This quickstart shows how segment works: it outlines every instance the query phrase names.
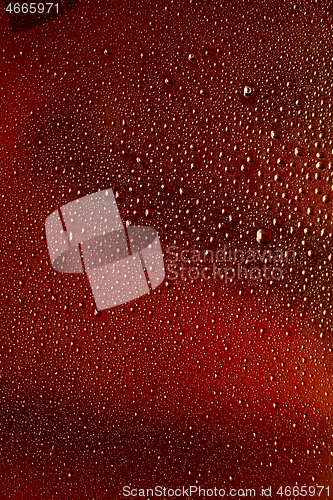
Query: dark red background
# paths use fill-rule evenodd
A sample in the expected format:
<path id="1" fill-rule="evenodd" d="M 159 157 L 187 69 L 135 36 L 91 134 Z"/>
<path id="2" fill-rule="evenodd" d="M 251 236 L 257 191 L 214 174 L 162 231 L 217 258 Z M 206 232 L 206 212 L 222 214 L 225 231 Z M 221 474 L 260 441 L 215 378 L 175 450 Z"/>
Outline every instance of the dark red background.
<path id="1" fill-rule="evenodd" d="M 331 14 L 328 2 L 227 2 L 81 2 L 63 16 L 40 26 L 14 33 L 4 10 L 1 18 L 3 58 L 1 68 L 2 249 L 1 446 L 2 498 L 121 499 L 122 487 L 186 486 L 252 488 L 319 484 L 332 487 L 331 358 L 331 203 L 322 200 L 331 193 Z M 283 281 L 187 282 L 167 280 L 154 292 L 131 303 L 97 314 L 87 278 L 56 273 L 49 262 L 44 229 L 45 218 L 54 210 L 73 199 L 112 186 L 124 221 L 156 227 L 163 247 L 216 249 L 228 243 L 234 249 L 258 249 L 255 232 L 263 226 L 273 233 L 269 249 L 296 250 L 296 262 L 283 266 Z M 244 85 L 253 88 L 252 96 L 244 98 Z M 324 163 L 324 170 L 316 168 L 318 153 Z M 302 148 L 302 156 L 295 156 L 295 147 Z"/>

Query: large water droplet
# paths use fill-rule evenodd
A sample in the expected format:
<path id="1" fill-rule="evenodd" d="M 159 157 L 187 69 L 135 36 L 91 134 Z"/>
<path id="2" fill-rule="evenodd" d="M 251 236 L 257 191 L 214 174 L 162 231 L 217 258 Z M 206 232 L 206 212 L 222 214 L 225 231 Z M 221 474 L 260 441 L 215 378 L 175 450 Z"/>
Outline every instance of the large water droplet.
<path id="1" fill-rule="evenodd" d="M 272 132 L 271 130 L 271 137 L 274 139 L 280 139 L 280 137 L 281 137 L 279 132 L 273 130 Z"/>
<path id="2" fill-rule="evenodd" d="M 244 89 L 244 96 L 246 97 L 250 97 L 253 93 L 253 88 L 249 86 L 245 86 Z"/>
<path id="3" fill-rule="evenodd" d="M 272 238 L 272 236 L 271 232 L 264 228 L 262 228 L 257 231 L 257 233 L 256 238 L 259 244 L 266 244 L 270 242 Z"/>
<path id="4" fill-rule="evenodd" d="M 136 159 L 137 163 L 142 164 L 146 164 L 148 163 L 148 159 L 142 156 L 138 156 Z"/>

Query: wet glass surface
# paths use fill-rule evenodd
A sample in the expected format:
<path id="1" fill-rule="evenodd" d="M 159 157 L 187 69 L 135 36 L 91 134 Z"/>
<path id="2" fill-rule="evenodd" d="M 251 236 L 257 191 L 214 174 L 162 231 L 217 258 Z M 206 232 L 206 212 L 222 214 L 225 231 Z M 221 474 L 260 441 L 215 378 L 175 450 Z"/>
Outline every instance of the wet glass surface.
<path id="1" fill-rule="evenodd" d="M 130 498 L 199 498 L 199 487 L 210 497 L 330 498 L 332 494 L 332 247 L 332 8 L 328 2 L 195 1 L 83 1 L 58 3 L 61 14 L 45 20 L 30 14 L 8 12 L 2 5 L 1 28 L 0 108 L 2 199 L 0 397 L 1 500 L 29 498 L 79 500 Z M 85 243 L 83 221 L 77 248 L 53 268 L 44 226 L 49 215 L 80 198 L 112 189 L 120 216 L 119 242 L 104 233 Z M 99 266 L 119 262 L 131 252 L 141 255 L 130 272 L 124 267 L 109 289 L 129 283 L 125 302 L 113 305 L 104 289 L 107 308 L 97 308 L 95 291 L 100 284 Z M 156 236 L 163 250 L 165 279 L 160 283 L 160 265 Z M 139 228 L 153 228 L 148 242 L 142 243 Z M 134 300 L 131 279 L 138 283 Z M 65 230 L 59 214 L 59 231 Z M 89 220 L 90 208 L 81 220 Z"/>

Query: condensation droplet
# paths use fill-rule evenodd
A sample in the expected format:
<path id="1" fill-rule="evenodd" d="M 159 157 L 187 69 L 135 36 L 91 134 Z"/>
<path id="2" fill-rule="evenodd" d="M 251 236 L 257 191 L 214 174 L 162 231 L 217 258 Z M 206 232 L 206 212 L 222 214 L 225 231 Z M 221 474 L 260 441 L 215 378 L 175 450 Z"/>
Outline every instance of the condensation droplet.
<path id="1" fill-rule="evenodd" d="M 280 139 L 281 136 L 280 136 L 279 132 L 273 130 L 272 132 L 271 130 L 271 137 L 274 139 Z"/>
<path id="2" fill-rule="evenodd" d="M 245 86 L 244 89 L 244 96 L 246 97 L 250 97 L 253 93 L 253 88 L 249 86 Z"/>
<path id="3" fill-rule="evenodd" d="M 136 159 L 137 163 L 142 164 L 147 164 L 148 162 L 147 158 L 143 157 L 139 156 L 141 157 L 137 157 Z"/>
<path id="4" fill-rule="evenodd" d="M 271 232 L 264 228 L 262 228 L 257 231 L 257 233 L 256 238 L 258 243 L 261 244 L 266 244 L 270 242 L 272 238 L 272 236 Z"/>

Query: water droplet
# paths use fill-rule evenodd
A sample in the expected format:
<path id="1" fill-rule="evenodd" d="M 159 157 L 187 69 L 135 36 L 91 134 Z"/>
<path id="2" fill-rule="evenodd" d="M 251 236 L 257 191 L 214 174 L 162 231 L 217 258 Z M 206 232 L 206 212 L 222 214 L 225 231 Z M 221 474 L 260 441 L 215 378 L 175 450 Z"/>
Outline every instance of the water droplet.
<path id="1" fill-rule="evenodd" d="M 321 170 L 325 169 L 325 162 L 320 161 L 316 163 L 316 167 L 317 169 L 321 169 Z"/>
<path id="2" fill-rule="evenodd" d="M 280 137 L 281 137 L 279 132 L 275 131 L 271 131 L 271 137 L 274 139 L 280 139 Z"/>
<path id="3" fill-rule="evenodd" d="M 195 59 L 195 58 L 194 54 L 190 54 L 189 53 L 188 58 L 190 61 L 194 61 Z"/>
<path id="4" fill-rule="evenodd" d="M 147 158 L 143 157 L 139 156 L 141 157 L 137 157 L 136 159 L 137 163 L 142 164 L 147 164 L 148 162 Z"/>
<path id="5" fill-rule="evenodd" d="M 272 238 L 272 236 L 271 232 L 264 228 L 262 228 L 257 231 L 257 233 L 256 238 L 258 243 L 261 244 L 266 244 L 270 242 Z"/>
<path id="6" fill-rule="evenodd" d="M 253 93 L 253 88 L 249 86 L 245 86 L 244 89 L 244 96 L 246 97 L 250 97 Z"/>

